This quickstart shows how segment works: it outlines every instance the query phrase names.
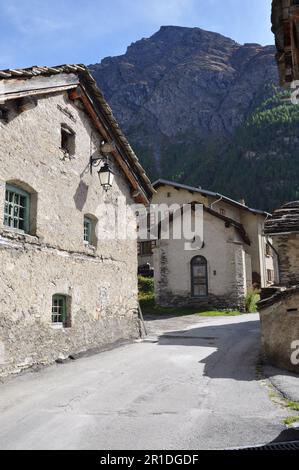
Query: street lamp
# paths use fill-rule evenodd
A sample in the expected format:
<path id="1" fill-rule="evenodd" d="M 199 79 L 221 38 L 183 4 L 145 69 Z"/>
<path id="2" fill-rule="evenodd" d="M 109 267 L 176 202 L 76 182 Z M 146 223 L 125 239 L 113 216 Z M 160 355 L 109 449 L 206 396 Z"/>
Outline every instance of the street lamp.
<path id="1" fill-rule="evenodd" d="M 105 189 L 103 190 L 107 191 L 112 187 L 114 179 L 114 173 L 107 159 L 104 163 L 103 165 L 98 172 L 98 175 L 100 180 L 101 186 Z"/>
<path id="2" fill-rule="evenodd" d="M 103 144 L 101 148 L 101 156 L 90 156 L 90 171 L 92 175 L 93 167 L 100 167 L 98 174 L 101 185 L 106 192 L 112 187 L 114 179 L 114 173 L 108 159 L 108 151 L 114 148 L 113 144 Z"/>

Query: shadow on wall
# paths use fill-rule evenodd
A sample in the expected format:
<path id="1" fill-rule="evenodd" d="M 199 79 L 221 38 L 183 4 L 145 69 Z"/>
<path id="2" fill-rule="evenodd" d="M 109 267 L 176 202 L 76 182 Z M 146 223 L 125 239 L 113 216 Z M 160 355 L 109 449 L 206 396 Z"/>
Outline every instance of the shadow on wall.
<path id="1" fill-rule="evenodd" d="M 204 370 L 204 375 L 211 378 L 227 378 L 242 381 L 251 381 L 258 380 L 257 371 L 260 355 L 261 338 L 259 321 L 242 322 L 223 325 L 204 326 L 187 330 L 169 332 L 159 337 L 158 345 L 163 346 L 175 345 L 173 346 L 183 346 L 207 348 L 207 355 L 198 362 L 205 365 Z M 200 353 L 204 356 L 204 352 L 201 348 Z"/>
<path id="2" fill-rule="evenodd" d="M 89 188 L 87 184 L 82 181 L 80 181 L 80 182 L 77 189 L 73 199 L 75 199 L 74 200 L 77 210 L 82 211 L 85 205 L 87 199 L 88 191 Z"/>

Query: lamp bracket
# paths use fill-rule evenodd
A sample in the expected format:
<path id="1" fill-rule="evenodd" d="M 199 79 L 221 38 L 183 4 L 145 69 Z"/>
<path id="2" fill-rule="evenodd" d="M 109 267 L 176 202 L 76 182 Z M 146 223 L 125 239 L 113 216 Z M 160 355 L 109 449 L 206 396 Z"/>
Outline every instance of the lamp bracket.
<path id="1" fill-rule="evenodd" d="M 108 156 L 101 155 L 99 156 L 93 156 L 93 154 L 90 158 L 90 173 L 92 174 L 93 167 L 99 167 L 100 165 L 108 162 Z"/>

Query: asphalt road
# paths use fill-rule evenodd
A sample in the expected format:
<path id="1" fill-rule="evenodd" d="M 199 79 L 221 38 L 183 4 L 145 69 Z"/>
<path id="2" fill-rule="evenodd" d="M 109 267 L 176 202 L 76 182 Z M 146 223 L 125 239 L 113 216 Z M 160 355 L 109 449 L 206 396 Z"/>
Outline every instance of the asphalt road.
<path id="1" fill-rule="evenodd" d="M 283 441 L 285 434 L 283 419 L 290 413 L 269 399 L 269 391 L 257 374 L 260 335 L 258 315 L 245 315 L 241 317 L 204 319 L 197 317 L 192 317 L 150 320 L 147 325 L 151 336 L 147 342 L 130 344 L 98 355 L 47 368 L 35 373 L 28 373 L 0 384 L 0 449 L 219 449 L 268 443 L 277 439 Z"/>

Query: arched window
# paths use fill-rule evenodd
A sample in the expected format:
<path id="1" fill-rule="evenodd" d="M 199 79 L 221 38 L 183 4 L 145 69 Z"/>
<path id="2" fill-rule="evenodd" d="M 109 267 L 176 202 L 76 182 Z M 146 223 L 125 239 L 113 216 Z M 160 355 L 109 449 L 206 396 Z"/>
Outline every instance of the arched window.
<path id="1" fill-rule="evenodd" d="M 204 297 L 208 296 L 208 278 L 207 259 L 202 256 L 195 256 L 191 261 L 191 279 L 192 297 Z"/>

